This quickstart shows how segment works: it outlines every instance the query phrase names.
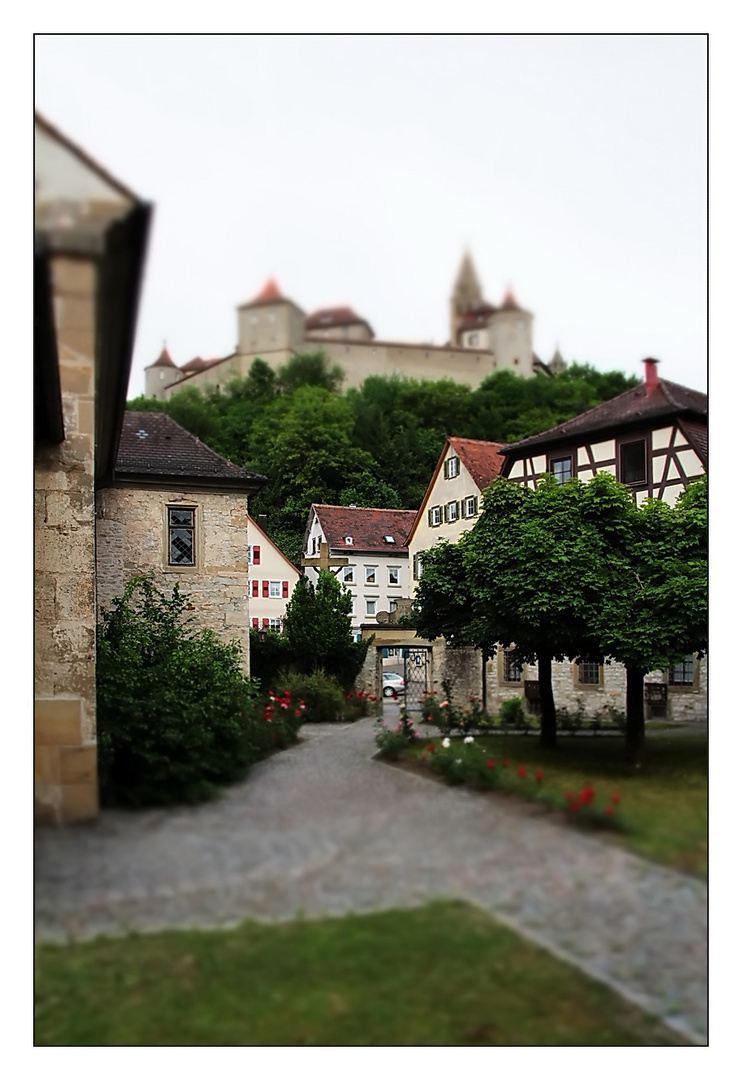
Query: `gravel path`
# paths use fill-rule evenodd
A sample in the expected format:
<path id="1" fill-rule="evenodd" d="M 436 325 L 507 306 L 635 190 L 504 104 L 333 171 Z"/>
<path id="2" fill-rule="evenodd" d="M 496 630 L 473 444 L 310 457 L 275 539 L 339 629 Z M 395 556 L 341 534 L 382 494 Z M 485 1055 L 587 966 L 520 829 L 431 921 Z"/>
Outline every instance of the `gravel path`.
<path id="1" fill-rule="evenodd" d="M 307 725 L 298 745 L 255 766 L 248 781 L 229 790 L 218 802 L 190 809 L 136 812 L 104 811 L 94 825 L 58 831 L 39 829 L 36 835 L 36 915 L 38 940 L 54 941 L 173 927 L 233 925 L 248 917 L 271 920 L 418 905 L 434 897 L 461 897 L 484 907 L 509 926 L 622 993 L 695 1042 L 707 1042 L 706 943 L 707 889 L 700 881 L 660 867 L 608 845 L 538 811 L 503 798 L 453 789 L 373 760 L 373 719 L 348 726 Z"/>

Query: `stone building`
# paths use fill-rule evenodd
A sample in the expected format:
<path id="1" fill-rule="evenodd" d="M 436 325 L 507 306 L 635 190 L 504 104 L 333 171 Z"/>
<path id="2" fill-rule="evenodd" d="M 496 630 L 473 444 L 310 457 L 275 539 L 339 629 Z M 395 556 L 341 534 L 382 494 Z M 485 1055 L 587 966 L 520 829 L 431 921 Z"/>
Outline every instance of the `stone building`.
<path id="1" fill-rule="evenodd" d="M 246 376 L 254 359 L 260 357 L 276 371 L 296 354 L 321 350 L 344 371 L 343 389 L 360 386 L 369 375 L 396 375 L 433 380 L 448 378 L 475 388 L 490 374 L 507 369 L 524 378 L 538 373 L 549 375 L 565 365 L 557 353 L 548 366 L 534 356 L 532 342 L 533 315 L 519 306 L 510 290 L 498 308 L 485 300 L 469 253 L 464 256 L 454 287 L 450 304 L 450 341 L 439 345 L 378 340 L 369 322 L 348 306 L 324 308 L 307 315 L 294 301 L 283 295 L 275 281 L 270 279 L 255 298 L 237 307 L 237 342 L 235 351 L 227 356 L 208 360 L 197 357 L 178 367 L 165 348 L 145 372 L 145 395 L 165 399 L 186 386 L 224 388 L 232 378 Z"/>
<path id="2" fill-rule="evenodd" d="M 96 615 L 99 606 L 121 591 L 131 573 L 152 570 L 162 582 L 180 581 L 193 596 L 200 620 L 226 637 L 246 637 L 248 621 L 247 496 L 265 481 L 223 461 L 161 413 L 124 414 L 134 333 L 151 209 L 51 125 L 35 117 L 36 210 L 34 272 L 35 692 L 34 725 L 35 818 L 41 823 L 60 824 L 93 819 L 98 811 L 96 728 Z"/>
<path id="3" fill-rule="evenodd" d="M 164 413 L 127 411 L 124 418 L 112 482 L 96 492 L 96 562 L 98 607 L 107 607 L 134 574 L 151 573 L 160 589 L 170 592 L 176 583 L 189 595 L 198 625 L 213 629 L 224 641 L 237 639 L 242 646 L 245 669 L 249 672 L 248 498 L 262 487 L 266 479 L 239 468 L 215 453 Z"/>

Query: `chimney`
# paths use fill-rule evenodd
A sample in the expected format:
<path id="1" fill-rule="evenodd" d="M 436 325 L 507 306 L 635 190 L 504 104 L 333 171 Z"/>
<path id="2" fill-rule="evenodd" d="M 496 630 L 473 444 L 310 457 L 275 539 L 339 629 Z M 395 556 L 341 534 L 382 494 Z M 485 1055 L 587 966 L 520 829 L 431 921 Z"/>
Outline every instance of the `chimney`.
<path id="1" fill-rule="evenodd" d="M 649 396 L 653 391 L 657 389 L 659 380 L 657 370 L 658 360 L 651 358 L 647 358 L 643 361 L 645 368 L 645 396 Z"/>

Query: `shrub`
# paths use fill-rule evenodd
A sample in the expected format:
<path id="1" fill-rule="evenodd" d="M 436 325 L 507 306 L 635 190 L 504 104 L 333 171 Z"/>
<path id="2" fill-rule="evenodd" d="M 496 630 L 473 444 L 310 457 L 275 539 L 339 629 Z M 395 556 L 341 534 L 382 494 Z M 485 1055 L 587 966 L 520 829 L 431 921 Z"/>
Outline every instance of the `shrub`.
<path id="1" fill-rule="evenodd" d="M 274 630 L 259 631 L 251 628 L 250 635 L 250 675 L 265 689 L 277 685 L 284 680 L 290 670 L 293 654 L 288 642 L 284 635 Z"/>
<path id="2" fill-rule="evenodd" d="M 346 695 L 345 714 L 345 719 L 352 722 L 368 715 L 371 710 L 376 710 L 377 696 L 357 689 L 353 689 Z"/>
<path id="3" fill-rule="evenodd" d="M 379 730 L 375 738 L 376 744 L 379 748 L 379 755 L 390 760 L 396 760 L 404 749 L 415 742 L 419 737 L 415 731 L 410 717 L 406 709 L 402 707 L 399 722 L 392 728 L 387 727 L 383 720 L 379 721 Z"/>
<path id="4" fill-rule="evenodd" d="M 504 701 L 500 708 L 500 719 L 501 723 L 504 727 L 521 728 L 526 728 L 528 724 L 523 703 L 523 699 L 519 696 L 515 696 Z"/>
<path id="5" fill-rule="evenodd" d="M 250 764 L 270 750 L 273 735 L 260 714 L 254 684 L 243 674 L 239 642 L 222 643 L 211 630 L 195 628 L 186 613 L 190 601 L 176 583 L 170 598 L 159 590 L 149 575 L 131 579 L 122 596 L 113 600 L 109 610 L 101 612 L 97 650 L 98 749 L 102 803 L 138 806 L 194 802 L 213 796 L 220 786 L 243 777 Z"/>
<path id="6" fill-rule="evenodd" d="M 295 674 L 288 677 L 281 685 L 281 692 L 288 691 L 297 699 L 303 701 L 306 707 L 304 714 L 304 722 L 339 722 L 346 719 L 346 696 L 337 680 L 321 671 L 316 671 L 311 674 Z"/>

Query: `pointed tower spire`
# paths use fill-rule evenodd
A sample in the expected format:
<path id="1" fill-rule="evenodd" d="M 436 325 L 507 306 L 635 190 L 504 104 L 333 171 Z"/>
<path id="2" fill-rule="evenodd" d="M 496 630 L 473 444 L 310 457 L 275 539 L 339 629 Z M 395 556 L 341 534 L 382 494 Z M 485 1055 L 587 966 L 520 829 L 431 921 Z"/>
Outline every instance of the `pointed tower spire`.
<path id="1" fill-rule="evenodd" d="M 483 303 L 483 297 L 480 283 L 470 253 L 465 250 L 455 283 L 450 302 L 450 319 L 451 341 L 455 343 L 461 317 L 467 312 Z"/>

